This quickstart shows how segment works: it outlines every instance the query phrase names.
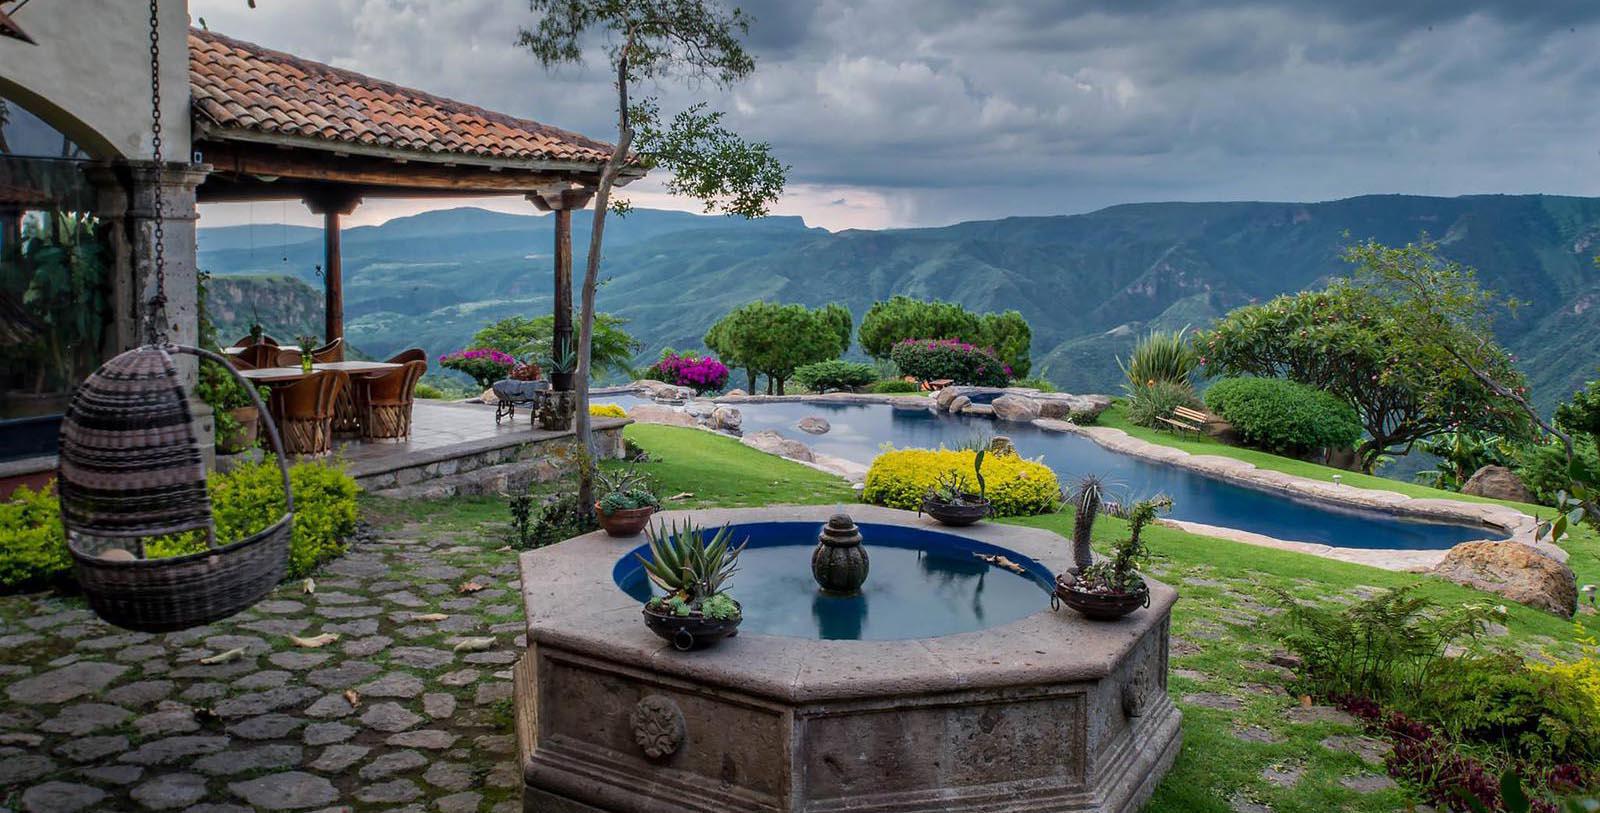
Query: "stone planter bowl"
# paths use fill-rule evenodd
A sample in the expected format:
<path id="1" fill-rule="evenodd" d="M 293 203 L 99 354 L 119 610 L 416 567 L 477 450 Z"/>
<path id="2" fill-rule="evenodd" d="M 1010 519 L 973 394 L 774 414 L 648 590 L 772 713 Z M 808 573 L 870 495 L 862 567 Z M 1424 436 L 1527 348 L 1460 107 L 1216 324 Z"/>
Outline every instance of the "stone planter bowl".
<path id="1" fill-rule="evenodd" d="M 1052 603 L 1064 604 L 1089 620 L 1100 621 L 1115 621 L 1141 608 L 1150 606 L 1150 592 L 1147 585 L 1132 593 L 1120 594 L 1094 593 L 1082 591 L 1063 581 L 1062 576 L 1057 576 Z"/>
<path id="2" fill-rule="evenodd" d="M 943 525 L 955 527 L 961 527 L 973 525 L 991 513 L 992 507 L 988 500 L 978 499 L 976 495 L 969 494 L 970 501 L 959 504 L 948 503 L 931 497 L 925 497 L 921 506 L 921 512 L 927 514 Z"/>
<path id="3" fill-rule="evenodd" d="M 648 506 L 632 509 L 624 509 L 609 513 L 602 510 L 598 501 L 594 506 L 601 528 L 611 537 L 631 537 L 640 534 L 648 524 L 651 517 L 657 509 Z"/>
<path id="4" fill-rule="evenodd" d="M 659 612 L 646 607 L 641 610 L 647 627 L 658 636 L 668 641 L 679 651 L 688 651 L 706 647 L 724 638 L 735 635 L 743 616 L 728 620 L 708 619 L 700 615 L 678 616 L 670 612 Z"/>

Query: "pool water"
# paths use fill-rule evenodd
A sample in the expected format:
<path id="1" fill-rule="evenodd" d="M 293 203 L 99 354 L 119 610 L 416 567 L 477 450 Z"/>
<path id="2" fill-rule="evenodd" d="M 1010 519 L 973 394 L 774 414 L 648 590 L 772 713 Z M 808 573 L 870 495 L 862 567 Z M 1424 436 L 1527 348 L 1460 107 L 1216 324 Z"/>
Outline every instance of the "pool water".
<path id="1" fill-rule="evenodd" d="M 1070 433 L 1048 432 L 1025 423 L 1000 423 L 988 418 L 872 404 L 862 405 L 791 401 L 739 404 L 745 434 L 770 429 L 808 444 L 814 451 L 869 465 L 886 443 L 898 448 L 934 448 L 960 445 L 972 438 L 1001 433 L 1011 438 L 1021 455 L 1031 458 L 1042 457 L 1065 487 L 1084 474 L 1095 473 L 1107 478 L 1122 503 L 1162 493 L 1173 499 L 1171 518 L 1242 530 L 1279 539 L 1367 549 L 1443 550 L 1466 541 L 1504 536 L 1484 526 L 1407 519 L 1376 512 L 1327 504 L 1240 485 L 1180 468 L 1108 450 L 1086 437 Z M 806 416 L 821 416 L 832 424 L 829 433 L 812 436 L 795 427 Z M 615 402 L 627 407 L 647 401 L 634 396 L 595 396 L 596 403 Z"/>
<path id="2" fill-rule="evenodd" d="M 827 640 L 893 640 L 923 638 L 975 631 L 1015 621 L 1049 607 L 1050 572 L 1036 561 L 1006 549 L 951 534 L 910 527 L 864 523 L 859 526 L 870 561 L 869 576 L 859 596 L 845 597 L 823 594 L 812 577 L 810 560 L 822 522 L 776 522 L 733 525 L 735 541 L 749 539 L 727 591 L 736 598 L 744 597 L 741 632 Z M 654 589 L 635 555 L 651 558 L 648 545 L 642 545 L 619 560 L 612 575 L 620 588 L 640 602 L 648 601 Z M 1002 555 L 1026 570 L 1021 574 L 977 559 L 976 554 Z"/>

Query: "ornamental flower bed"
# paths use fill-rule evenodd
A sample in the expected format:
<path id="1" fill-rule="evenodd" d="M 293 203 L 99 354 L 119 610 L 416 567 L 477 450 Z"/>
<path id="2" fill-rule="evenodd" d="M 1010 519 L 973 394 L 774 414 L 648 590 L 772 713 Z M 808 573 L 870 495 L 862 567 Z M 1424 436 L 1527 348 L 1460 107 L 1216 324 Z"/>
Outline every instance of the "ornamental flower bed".
<path id="1" fill-rule="evenodd" d="M 992 349 L 979 347 L 959 340 L 949 339 L 905 339 L 891 349 L 891 359 L 903 374 L 913 376 L 922 381 L 949 380 L 956 384 L 983 386 L 1005 386 L 1012 377 L 1012 368 L 1000 360 Z"/>
<path id="2" fill-rule="evenodd" d="M 713 356 L 700 357 L 690 353 L 680 355 L 669 351 L 646 371 L 646 377 L 678 386 L 691 388 L 698 394 L 721 390 L 729 378 L 729 369 Z"/>
<path id="3" fill-rule="evenodd" d="M 518 363 L 511 355 L 498 350 L 487 348 L 474 348 L 442 355 L 439 359 L 440 366 L 464 373 L 471 377 L 480 389 L 487 389 L 496 381 L 507 378 L 511 371 Z"/>

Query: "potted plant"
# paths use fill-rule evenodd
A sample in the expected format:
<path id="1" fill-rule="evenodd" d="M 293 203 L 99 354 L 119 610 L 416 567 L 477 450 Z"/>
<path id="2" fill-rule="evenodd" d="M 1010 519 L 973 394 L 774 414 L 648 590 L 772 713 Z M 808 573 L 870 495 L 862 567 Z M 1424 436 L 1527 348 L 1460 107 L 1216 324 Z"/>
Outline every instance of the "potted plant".
<path id="1" fill-rule="evenodd" d="M 319 339 L 316 335 L 299 335 L 296 340 L 300 348 L 300 366 L 303 373 L 311 374 L 315 360 L 312 354 L 314 349 L 318 347 Z"/>
<path id="2" fill-rule="evenodd" d="M 979 490 L 975 493 L 969 490 L 965 478 L 955 471 L 941 472 L 934 486 L 930 487 L 921 504 L 920 513 L 926 513 L 942 524 L 959 527 L 974 524 L 991 513 L 991 505 L 986 496 L 986 482 L 981 471 L 982 463 L 987 453 L 985 449 L 978 449 L 975 455 L 973 467 Z"/>
<path id="3" fill-rule="evenodd" d="M 1078 569 L 1076 575 L 1070 572 L 1058 574 L 1052 599 L 1066 605 L 1090 620 L 1104 621 L 1117 620 L 1141 607 L 1148 607 L 1150 600 L 1149 589 L 1138 566 L 1149 555 L 1142 539 L 1142 529 L 1160 512 L 1170 508 L 1171 500 L 1163 496 L 1136 502 L 1128 509 L 1127 516 L 1130 526 L 1130 536 L 1114 549 L 1111 557 Z"/>
<path id="4" fill-rule="evenodd" d="M 634 471 L 635 460 L 624 470 L 612 473 L 600 471 L 595 474 L 598 491 L 601 495 L 595 506 L 600 525 L 607 534 L 614 537 L 630 537 L 639 534 L 648 525 L 650 517 L 660 506 L 659 498 L 651 488 L 647 477 Z"/>
<path id="5" fill-rule="evenodd" d="M 243 386 L 219 364 L 206 360 L 201 363 L 195 393 L 200 400 L 213 408 L 215 448 L 217 453 L 227 455 L 236 454 L 256 446 L 259 413 Z"/>
<path id="6" fill-rule="evenodd" d="M 670 530 L 664 522 L 658 525 L 650 539 L 651 561 L 634 554 L 644 566 L 651 581 L 665 591 L 665 595 L 651 597 L 642 610 L 646 625 L 659 636 L 671 642 L 675 648 L 684 651 L 707 645 L 734 634 L 742 619 L 741 605 L 722 589 L 736 569 L 736 563 L 748 540 L 735 547 L 731 544 L 732 530 L 726 524 L 707 541 L 704 529 L 687 521 L 681 531 L 674 521 Z"/>
<path id="7" fill-rule="evenodd" d="M 552 387 L 559 393 L 574 390 L 574 376 L 577 364 L 577 355 L 575 351 L 563 344 L 559 344 L 552 348 L 551 354 L 540 362 L 544 368 L 548 371 Z"/>

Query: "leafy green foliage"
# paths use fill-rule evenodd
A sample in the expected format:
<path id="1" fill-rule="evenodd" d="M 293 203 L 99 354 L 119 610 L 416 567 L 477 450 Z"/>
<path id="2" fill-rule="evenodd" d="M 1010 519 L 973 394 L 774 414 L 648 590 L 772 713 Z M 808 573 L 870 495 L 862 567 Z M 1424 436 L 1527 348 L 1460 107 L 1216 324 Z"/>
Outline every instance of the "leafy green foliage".
<path id="1" fill-rule="evenodd" d="M 1571 488 L 1574 482 L 1573 461 L 1582 469 L 1600 472 L 1600 457 L 1593 442 L 1579 442 L 1574 445 L 1574 457 L 1570 462 L 1565 449 L 1555 438 L 1547 438 L 1518 448 L 1515 471 L 1540 504 L 1552 506 L 1557 504 L 1559 494 Z"/>
<path id="2" fill-rule="evenodd" d="M 634 106 L 629 114 L 638 133 L 636 150 L 647 167 L 665 166 L 671 169 L 664 182 L 669 192 L 702 201 L 705 213 L 719 212 L 751 218 L 764 216 L 785 185 L 788 168 L 772 155 L 768 143 L 746 141 L 722 125 L 723 112 L 707 112 L 703 101 L 676 113 L 664 127 L 655 100 L 647 100 Z"/>
<path id="3" fill-rule="evenodd" d="M 705 345 L 718 354 L 728 367 L 746 369 L 752 390 L 757 373 L 768 376 L 768 393 L 784 394 L 784 383 L 803 365 L 835 359 L 848 348 L 848 311 L 841 306 L 829 305 L 814 310 L 798 304 L 783 304 L 755 301 L 733 309 L 712 326 L 704 336 Z M 847 329 L 839 330 L 842 318 Z"/>
<path id="4" fill-rule="evenodd" d="M 1020 388 L 1024 388 L 1035 389 L 1043 393 L 1052 393 L 1058 391 L 1053 383 L 1045 378 L 1036 376 L 1034 377 L 1014 379 L 1009 386 Z"/>
<path id="5" fill-rule="evenodd" d="M 511 519 L 508 530 L 507 545 L 517 550 L 528 550 L 540 548 L 596 530 L 599 526 L 591 511 L 585 510 L 575 493 L 561 493 L 548 501 L 541 501 L 532 494 L 511 495 L 506 500 Z"/>
<path id="6" fill-rule="evenodd" d="M 1324 290 L 1279 297 L 1268 302 L 1237 309 L 1194 338 L 1208 376 L 1284 377 L 1333 394 L 1355 407 L 1367 436 L 1357 449 L 1365 469 L 1370 471 L 1382 454 L 1404 453 L 1416 442 L 1436 434 L 1465 427 L 1494 433 L 1517 434 L 1522 423 L 1515 406 L 1496 396 L 1460 364 L 1442 359 L 1437 349 L 1421 345 L 1409 336 L 1404 303 L 1369 289 L 1338 280 Z M 1491 337 L 1459 334 L 1453 340 L 1476 345 L 1481 339 L 1493 344 Z M 1502 352 L 1497 368 L 1511 370 Z"/>
<path id="7" fill-rule="evenodd" d="M 1554 422 L 1563 430 L 1576 435 L 1584 435 L 1593 440 L 1600 439 L 1600 381 L 1589 381 L 1584 389 L 1573 394 L 1570 400 L 1559 405 L 1554 412 Z"/>
<path id="8" fill-rule="evenodd" d="M 1126 382 L 1124 389 L 1130 392 L 1137 386 L 1158 382 L 1167 382 L 1192 385 L 1191 376 L 1199 365 L 1199 358 L 1185 338 L 1185 330 L 1171 331 L 1156 330 L 1147 334 L 1137 342 L 1126 364 L 1122 366 Z"/>
<path id="9" fill-rule="evenodd" d="M 1224 379 L 1213 384 L 1205 393 L 1206 404 L 1211 410 L 1230 422 L 1246 444 L 1271 452 L 1295 456 L 1320 449 L 1349 447 L 1361 436 L 1361 425 L 1353 407 L 1333 395 L 1287 379 L 1245 377 Z"/>
<path id="10" fill-rule="evenodd" d="M 551 357 L 554 332 L 554 316 L 549 314 L 537 317 L 512 316 L 490 324 L 473 335 L 470 346 L 496 349 L 522 360 Z M 631 375 L 633 358 L 644 346 L 625 329 L 628 319 L 605 313 L 596 313 L 591 360 L 592 376 L 613 375 L 624 377 Z"/>
<path id="11" fill-rule="evenodd" d="M 53 485 L 48 485 L 36 492 L 23 485 L 6 502 L 0 502 L 0 588 L 7 591 L 43 587 L 61 579 L 71 566 Z"/>
<path id="12" fill-rule="evenodd" d="M 1010 379 L 1011 369 L 990 350 L 952 339 L 907 339 L 895 345 L 891 357 L 895 365 L 904 373 L 924 381 L 947 380 L 959 385 L 1005 386 Z"/>
<path id="13" fill-rule="evenodd" d="M 920 387 L 915 383 L 899 379 L 888 379 L 874 382 L 868 388 L 868 392 L 876 394 L 889 394 L 912 393 L 920 392 Z"/>
<path id="14" fill-rule="evenodd" d="M 1177 407 L 1198 408 L 1202 402 L 1187 383 L 1158 380 L 1129 385 L 1126 403 L 1126 417 L 1136 425 L 1169 431 L 1173 428 L 1160 419 L 1172 417 Z"/>
<path id="15" fill-rule="evenodd" d="M 1512 466 L 1518 450 L 1503 437 L 1470 430 L 1439 433 L 1424 440 L 1419 445 L 1421 450 L 1434 456 L 1437 460 L 1434 470 L 1418 472 L 1415 479 L 1434 487 L 1458 492 L 1476 471 L 1487 465 Z"/>
<path id="16" fill-rule="evenodd" d="M 950 339 L 990 349 L 1011 368 L 1015 376 L 1027 376 L 1031 369 L 1032 328 L 1019 312 L 1012 310 L 997 313 L 975 314 L 959 304 L 941 301 L 928 301 L 897 295 L 887 300 L 875 302 L 862 318 L 858 336 L 862 349 L 876 359 L 890 359 L 896 346 L 909 339 Z"/>
<path id="17" fill-rule="evenodd" d="M 851 391 L 873 383 L 877 376 L 876 369 L 872 365 L 835 359 L 826 361 L 812 363 L 796 368 L 793 376 L 794 380 L 812 391 L 821 393 L 838 390 Z"/>
<path id="18" fill-rule="evenodd" d="M 39 323 L 33 342 L 8 349 L 5 358 L 0 360 L 0 371 L 21 362 L 18 372 L 27 374 L 26 381 L 35 393 L 68 391 L 99 364 L 104 326 L 109 323 L 107 253 L 102 243 L 100 221 L 92 216 L 53 210 L 24 220 L 20 244 L 6 247 L 6 255 L 0 258 L 0 290 L 25 307 L 28 315 Z"/>

